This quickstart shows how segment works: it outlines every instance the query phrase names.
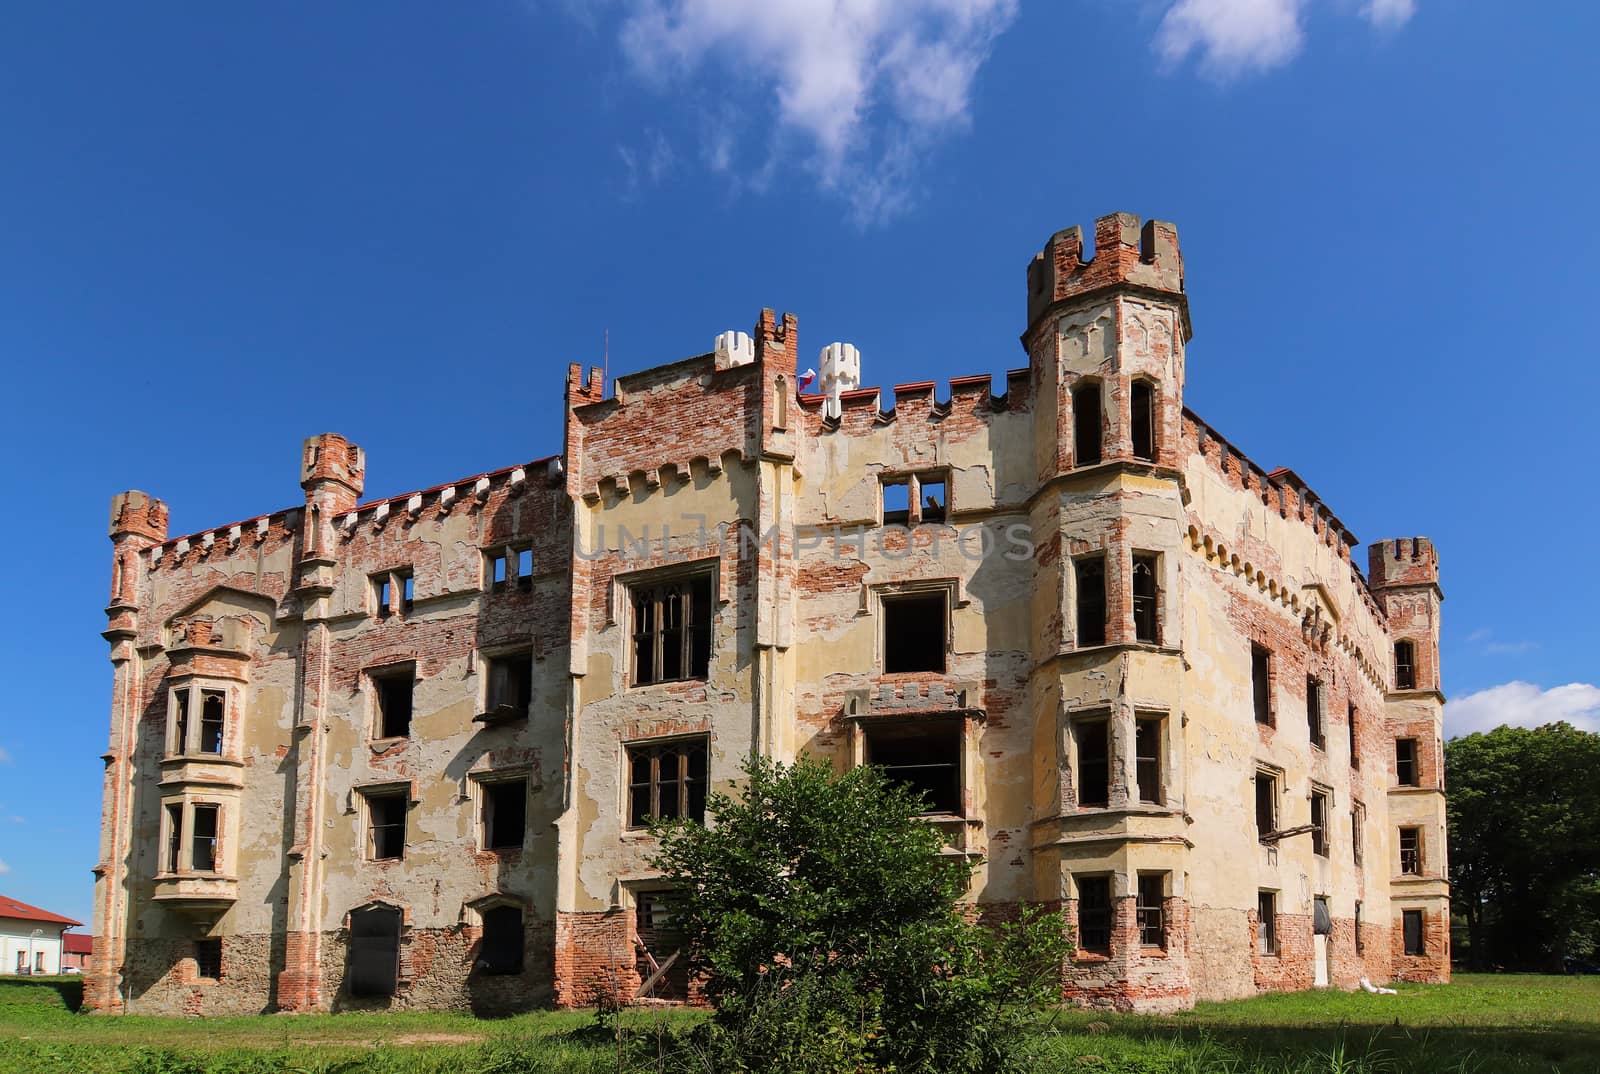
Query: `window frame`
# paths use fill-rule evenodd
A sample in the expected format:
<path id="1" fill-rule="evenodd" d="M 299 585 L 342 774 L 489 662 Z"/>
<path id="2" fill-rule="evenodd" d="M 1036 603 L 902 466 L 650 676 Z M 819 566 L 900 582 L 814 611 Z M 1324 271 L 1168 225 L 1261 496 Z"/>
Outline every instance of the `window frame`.
<path id="1" fill-rule="evenodd" d="M 491 594 L 511 592 L 531 592 L 537 571 L 532 540 L 525 539 L 498 545 L 485 546 L 481 549 L 482 561 L 480 589 Z M 501 575 L 500 579 L 495 577 L 497 570 Z"/>
<path id="2" fill-rule="evenodd" d="M 486 853 L 501 853 L 525 850 L 529 830 L 528 819 L 531 782 L 529 770 L 520 769 L 511 771 L 489 772 L 474 775 L 477 821 L 477 850 Z M 496 834 L 501 804 L 495 796 L 512 787 L 520 788 L 521 816 L 521 836 L 514 842 L 499 841 Z"/>
<path id="3" fill-rule="evenodd" d="M 1169 874 L 1163 872 L 1137 873 L 1136 890 L 1136 925 L 1138 929 L 1141 948 L 1166 950 L 1168 945 L 1165 903 L 1167 896 L 1166 887 Z M 1153 903 L 1149 901 L 1151 884 L 1155 887 L 1156 897 Z M 1153 934 L 1157 937 L 1155 941 L 1150 940 Z"/>
<path id="4" fill-rule="evenodd" d="M 1421 787 L 1420 740 L 1414 736 L 1402 736 L 1395 739 L 1396 752 L 1395 777 L 1397 787 Z M 1409 779 L 1403 774 L 1403 766 L 1408 766 L 1410 771 Z M 1403 756 L 1403 749 L 1409 747 L 1409 760 Z"/>
<path id="5" fill-rule="evenodd" d="M 1279 957 L 1281 950 L 1277 926 L 1278 911 L 1277 904 L 1278 892 L 1270 889 L 1258 889 L 1257 924 L 1257 936 L 1256 953 L 1263 957 Z"/>
<path id="6" fill-rule="evenodd" d="M 370 616 L 375 620 L 384 621 L 394 618 L 405 619 L 414 613 L 415 599 L 415 582 L 414 567 L 403 565 L 368 574 L 368 605 Z"/>
<path id="7" fill-rule="evenodd" d="M 364 673 L 371 691 L 371 711 L 370 736 L 373 741 L 396 741 L 410 739 L 416 715 L 415 694 L 417 679 L 417 667 L 415 661 L 404 661 L 365 669 Z M 404 729 L 396 733 L 391 733 L 390 717 L 385 700 L 386 691 L 403 679 L 408 685 Z M 393 714 L 395 721 L 399 720 L 398 714 Z"/>
<path id="8" fill-rule="evenodd" d="M 1252 641 L 1251 651 L 1252 704 L 1256 725 L 1275 728 L 1275 708 L 1273 703 L 1275 671 L 1274 666 L 1274 652 L 1268 647 Z M 1262 678 L 1257 679 L 1258 663 Z"/>
<path id="9" fill-rule="evenodd" d="M 1076 932 L 1079 951 L 1109 957 L 1113 951 L 1115 894 L 1113 873 L 1097 873 L 1074 876 Z M 1103 886 L 1104 896 L 1103 905 L 1090 905 L 1090 900 L 1086 897 L 1087 885 Z M 1088 914 L 1093 914 L 1096 922 L 1091 926 L 1088 922 Z M 1102 930 L 1104 934 L 1104 943 L 1098 942 Z"/>
<path id="10" fill-rule="evenodd" d="M 1112 753 L 1111 712 L 1102 710 L 1073 714 L 1069 726 L 1072 748 L 1072 767 L 1075 805 L 1079 809 L 1102 809 L 1110 807 L 1112 783 Z M 1086 782 L 1085 776 L 1092 760 L 1097 771 L 1103 768 L 1105 793 L 1103 800 L 1085 799 Z M 1105 746 L 1103 755 L 1085 753 L 1085 730 L 1094 729 Z"/>
<path id="11" fill-rule="evenodd" d="M 409 813 L 412 803 L 410 785 L 389 783 L 356 788 L 362 800 L 363 843 L 363 860 L 370 862 L 383 862 L 404 861 L 409 832 Z M 379 830 L 397 828 L 399 832 L 398 852 L 392 855 L 379 856 Z M 377 821 L 373 806 L 378 802 L 399 803 L 398 822 L 393 821 L 380 825 Z"/>
<path id="12" fill-rule="evenodd" d="M 1415 958 L 1428 958 L 1426 930 L 1426 914 L 1421 908 L 1402 908 L 1402 941 L 1404 957 Z M 1415 935 L 1416 943 L 1414 948 L 1412 942 L 1412 921 L 1415 921 Z"/>
<path id="13" fill-rule="evenodd" d="M 533 675 L 535 658 L 532 649 L 526 647 L 479 654 L 482 667 L 482 683 L 481 712 L 487 715 L 497 715 L 502 719 L 530 719 L 533 703 Z M 508 684 L 520 683 L 520 687 L 513 685 L 510 691 L 510 701 L 498 696 L 498 691 Z M 515 664 L 526 664 L 526 674 L 518 677 L 507 668 Z M 520 695 L 522 704 L 515 703 Z"/>
<path id="14" fill-rule="evenodd" d="M 1165 793 L 1166 714 L 1154 712 L 1135 712 L 1134 765 L 1137 799 L 1142 804 L 1164 806 L 1167 797 Z M 1152 726 L 1155 740 L 1155 753 L 1148 757 L 1144 750 L 1144 732 Z M 1153 793 L 1147 792 L 1145 770 L 1147 765 L 1153 765 Z"/>
<path id="15" fill-rule="evenodd" d="M 950 584 L 942 582 L 934 585 L 900 587 L 879 591 L 877 595 L 879 627 L 879 669 L 882 675 L 914 674 L 947 674 L 949 670 L 953 630 L 954 595 Z M 931 605 L 935 600 L 942 604 L 942 624 L 938 634 L 937 667 L 890 667 L 891 644 L 890 637 L 892 607 L 922 603 Z"/>
<path id="16" fill-rule="evenodd" d="M 1333 794 L 1331 789 L 1314 784 L 1308 796 L 1310 811 L 1310 822 L 1314 826 L 1311 833 L 1313 854 L 1317 857 L 1326 859 L 1330 857 L 1332 840 L 1329 822 L 1333 804 Z"/>
<path id="17" fill-rule="evenodd" d="M 626 681 L 630 690 L 681 682 L 708 682 L 717 642 L 717 619 L 720 605 L 718 564 L 703 562 L 665 572 L 651 571 L 621 579 L 626 615 Z M 672 631 L 663 622 L 666 599 L 675 588 L 686 598 L 681 624 L 677 629 L 681 675 L 667 677 L 660 672 L 665 661 L 667 637 Z M 702 583 L 705 608 L 704 639 L 704 668 L 699 668 L 700 652 L 696 645 L 697 626 L 694 619 L 699 613 L 695 599 L 697 589 Z M 651 639 L 651 678 L 641 679 L 639 647 L 645 636 Z M 640 627 L 640 602 L 647 594 L 652 604 L 651 625 L 645 629 Z"/>
<path id="18" fill-rule="evenodd" d="M 1160 430 L 1159 409 L 1160 391 L 1158 382 L 1148 377 L 1134 377 L 1130 384 L 1129 395 L 1129 438 L 1130 454 L 1137 460 L 1152 463 L 1160 462 Z M 1140 418 L 1140 391 L 1147 392 L 1143 407 L 1146 437 L 1148 441 L 1148 453 L 1141 453 L 1139 432 Z"/>
<path id="19" fill-rule="evenodd" d="M 195 965 L 195 975 L 197 979 L 212 982 L 220 982 L 224 980 L 223 950 L 223 940 L 219 937 L 201 937 L 194 942 L 193 958 Z"/>
<path id="20" fill-rule="evenodd" d="M 885 777 L 897 783 L 915 786 L 908 780 L 897 780 L 888 773 L 910 767 L 944 770 L 947 775 L 953 775 L 953 808 L 943 808 L 936 794 L 924 788 L 930 807 L 921 814 L 928 817 L 965 817 L 967 785 L 965 766 L 966 731 L 965 720 L 959 716 L 922 716 L 903 719 L 877 718 L 859 723 L 862 733 L 863 763 L 878 767 Z M 902 764 L 888 766 L 874 757 L 874 735 L 882 735 L 879 745 L 888 740 L 916 738 L 919 731 L 929 738 L 947 739 L 941 745 L 954 750 L 951 760 L 915 766 Z"/>
<path id="21" fill-rule="evenodd" d="M 1398 639 L 1394 642 L 1393 651 L 1395 687 L 1396 692 L 1417 689 L 1416 646 L 1412 639 Z M 1407 659 L 1402 661 L 1402 649 Z"/>
<path id="22" fill-rule="evenodd" d="M 1073 557 L 1074 643 L 1075 648 L 1091 648 L 1107 645 L 1110 638 L 1109 622 L 1109 601 L 1108 554 L 1103 550 Z M 1085 570 L 1092 565 L 1098 567 L 1099 589 L 1097 600 L 1085 601 Z M 1099 611 L 1098 619 L 1091 614 L 1097 603 Z M 1086 625 L 1097 629 L 1085 630 Z"/>
<path id="23" fill-rule="evenodd" d="M 1164 632 L 1162 628 L 1162 556 L 1158 552 L 1134 551 L 1131 556 L 1130 596 L 1133 619 L 1134 639 L 1137 643 L 1160 646 Z M 1148 576 L 1149 593 L 1142 593 L 1140 578 Z"/>
<path id="24" fill-rule="evenodd" d="M 1098 465 L 1105 460 L 1105 395 L 1103 382 L 1097 378 L 1085 377 L 1074 383 L 1069 393 L 1072 428 L 1072 464 L 1074 468 Z M 1093 392 L 1093 413 L 1094 421 L 1091 434 L 1086 418 L 1090 409 L 1084 400 Z M 1084 450 L 1092 444 L 1092 451 Z"/>
<path id="25" fill-rule="evenodd" d="M 677 785 L 678 813 L 669 819 L 685 819 L 704 824 L 706 803 L 711 784 L 710 765 L 711 760 L 710 733 L 705 733 L 646 739 L 623 743 L 622 756 L 623 770 L 622 789 L 624 793 L 623 809 L 624 829 L 637 832 L 648 830 L 652 822 L 661 818 L 660 807 L 663 782 Z M 694 747 L 701 749 L 703 760 L 697 804 L 691 790 L 694 784 L 691 760 Z M 650 765 L 647 780 L 642 783 L 634 779 L 636 754 L 648 754 Z M 674 780 L 661 780 L 661 758 L 670 755 L 677 756 L 677 772 Z M 651 797 L 641 822 L 636 820 L 635 797 L 642 786 Z"/>
<path id="26" fill-rule="evenodd" d="M 1253 791 L 1255 802 L 1255 812 L 1258 841 L 1267 846 L 1276 845 L 1267 840 L 1267 836 L 1281 829 L 1281 810 L 1279 799 L 1282 792 L 1282 776 L 1276 770 L 1258 765 L 1255 770 L 1253 781 Z M 1263 779 L 1267 784 L 1269 792 L 1266 801 L 1268 807 L 1270 827 L 1262 831 L 1262 811 L 1263 801 L 1261 789 Z"/>
<path id="27" fill-rule="evenodd" d="M 1308 742 L 1314 748 L 1320 751 L 1326 751 L 1326 717 L 1324 699 L 1324 683 L 1321 678 L 1308 672 L 1306 680 L 1307 693 L 1306 706 L 1308 734 Z"/>
<path id="28" fill-rule="evenodd" d="M 239 718 L 240 693 L 235 682 L 210 677 L 186 676 L 168 686 L 168 708 L 164 738 L 164 757 L 168 759 L 204 759 L 233 757 L 235 751 L 234 737 Z M 207 697 L 220 697 L 222 709 L 218 721 L 208 720 L 206 713 Z M 205 749 L 207 732 L 214 722 L 218 726 L 215 750 Z"/>
<path id="29" fill-rule="evenodd" d="M 1396 845 L 1398 857 L 1399 875 L 1406 876 L 1421 877 L 1425 875 L 1425 850 L 1423 828 L 1419 825 L 1400 825 L 1398 829 Z M 1413 845 L 1407 848 L 1408 835 Z"/>

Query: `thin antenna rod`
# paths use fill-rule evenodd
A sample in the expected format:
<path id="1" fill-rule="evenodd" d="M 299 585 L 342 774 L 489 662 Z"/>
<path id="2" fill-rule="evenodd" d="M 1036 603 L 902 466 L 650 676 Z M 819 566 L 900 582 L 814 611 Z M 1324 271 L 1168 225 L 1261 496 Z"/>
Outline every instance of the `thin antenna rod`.
<path id="1" fill-rule="evenodd" d="M 603 355 L 603 377 L 602 392 L 609 381 L 609 329 L 607 326 L 604 330 Z"/>

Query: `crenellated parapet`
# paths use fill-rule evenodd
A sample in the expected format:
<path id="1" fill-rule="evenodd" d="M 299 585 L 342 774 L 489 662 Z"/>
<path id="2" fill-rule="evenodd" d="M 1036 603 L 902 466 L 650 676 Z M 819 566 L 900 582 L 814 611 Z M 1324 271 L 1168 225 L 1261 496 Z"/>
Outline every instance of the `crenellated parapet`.
<path id="1" fill-rule="evenodd" d="M 1399 586 L 1439 586 L 1439 569 L 1437 553 L 1431 541 L 1425 537 L 1385 539 L 1369 545 L 1369 584 L 1375 589 Z"/>
<path id="2" fill-rule="evenodd" d="M 1115 287 L 1131 287 L 1182 298 L 1184 287 L 1183 266 L 1176 225 L 1151 219 L 1142 224 L 1135 214 L 1115 213 L 1096 219 L 1093 256 L 1085 258 L 1082 228 L 1074 226 L 1055 233 L 1030 261 L 1027 273 L 1027 338 L 1041 318 L 1057 304 L 1069 302 Z M 1185 314 L 1186 337 L 1191 334 Z"/>
<path id="3" fill-rule="evenodd" d="M 166 503 L 139 491 L 131 490 L 115 495 L 112 500 L 109 532 L 114 548 L 106 637 L 111 640 L 134 637 L 138 630 L 137 615 L 141 600 L 142 554 L 166 538 L 169 514 Z"/>

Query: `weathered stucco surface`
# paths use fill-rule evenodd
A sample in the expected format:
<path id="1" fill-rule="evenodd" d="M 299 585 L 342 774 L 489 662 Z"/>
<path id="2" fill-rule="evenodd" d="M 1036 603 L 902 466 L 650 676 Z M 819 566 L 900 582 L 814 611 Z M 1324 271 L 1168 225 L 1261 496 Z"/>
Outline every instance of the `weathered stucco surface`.
<path id="1" fill-rule="evenodd" d="M 708 354 L 620 378 L 609 396 L 598 371 L 570 368 L 561 455 L 363 505 L 364 455 L 335 433 L 307 440 L 296 507 L 181 539 L 168 536 L 165 504 L 128 492 L 113 502 L 114 588 L 108 612 L 114 679 L 89 1003 L 101 1011 L 216 1013 L 382 1006 L 492 1010 L 586 1001 L 598 974 L 629 990 L 641 981 L 639 900 L 658 888 L 648 833 L 629 827 L 629 748 L 704 739 L 711 786 L 730 788 L 746 755 L 827 757 L 838 769 L 870 761 L 877 735 L 949 728 L 960 787 L 954 806 L 930 818 L 978 866 L 971 896 L 988 918 L 1037 901 L 1079 920 L 1083 890 L 1105 881 L 1107 942 L 1074 957 L 1066 994 L 1087 1003 L 1160 1010 L 1267 989 L 1312 987 L 1322 957 L 1330 981 L 1448 978 L 1436 553 L 1424 539 L 1375 543 L 1365 578 L 1350 561 L 1353 537 L 1291 470 L 1264 472 L 1182 405 L 1189 320 L 1175 227 L 1116 214 L 1096 222 L 1095 257 L 1084 262 L 1077 228 L 1056 234 L 1028 268 L 1027 364 L 996 393 L 988 376 L 933 383 L 844 391 L 834 418 L 822 397 L 796 395 L 797 322 L 763 311 L 748 361 Z M 688 570 L 709 578 L 712 610 L 705 677 L 633 686 L 634 590 Z M 886 672 L 886 602 L 920 594 L 944 601 L 942 671 Z M 377 906 L 400 914 L 399 986 L 389 999 L 350 996 L 352 914 Z M 526 832 L 521 846 L 482 850 L 486 785 L 526 779 Z M 178 690 L 224 692 L 227 717 L 219 750 L 175 743 Z M 525 956 L 518 974 L 481 973 L 484 916 L 500 906 L 521 910 Z M 368 796 L 399 792 L 407 803 L 404 858 L 372 861 Z M 526 715 L 489 720 L 492 662 L 521 655 L 531 662 Z M 216 862 L 201 869 L 186 838 L 174 860 L 169 818 L 217 806 Z M 415 676 L 410 734 L 382 738 L 376 692 L 392 672 Z M 1105 562 L 1104 638 L 1079 637 L 1078 559 Z M 1088 801 L 1081 734 L 1106 727 L 1106 801 Z M 904 523 L 884 524 L 884 486 L 905 479 L 937 490 L 938 508 L 911 498 Z M 1251 646 L 1271 651 L 1271 723 L 1255 719 Z M 1278 837 L 1257 838 L 1256 773 L 1275 774 Z M 1156 612 L 1144 632 L 1135 620 L 1135 557 L 1153 567 Z M 1160 894 L 1162 944 L 1141 928 L 1140 881 Z M 1424 849 L 1416 873 L 1402 876 L 1397 832 L 1418 827 Z M 1418 779 L 1398 786 L 1395 738 L 1418 741 Z M 1257 909 L 1263 891 L 1275 899 L 1277 950 L 1263 953 Z M 1395 688 L 1394 641 L 1414 643 L 1417 681 Z M 1425 952 L 1405 953 L 1403 911 L 1424 912 Z M 1312 792 L 1327 801 L 1326 854 L 1313 850 Z M 1310 742 L 1307 678 L 1317 680 L 1325 740 Z M 220 940 L 221 978 L 201 976 L 200 941 Z M 1098 385 L 1100 413 L 1075 413 L 1074 390 Z M 1142 392 L 1151 398 L 1147 439 L 1133 416 Z M 1317 898 L 1331 917 L 1327 939 L 1313 936 Z M 1100 445 L 1100 458 L 1075 458 L 1082 431 Z M 508 553 L 513 576 L 497 586 L 493 559 Z M 1157 757 L 1136 764 L 1141 726 Z"/>

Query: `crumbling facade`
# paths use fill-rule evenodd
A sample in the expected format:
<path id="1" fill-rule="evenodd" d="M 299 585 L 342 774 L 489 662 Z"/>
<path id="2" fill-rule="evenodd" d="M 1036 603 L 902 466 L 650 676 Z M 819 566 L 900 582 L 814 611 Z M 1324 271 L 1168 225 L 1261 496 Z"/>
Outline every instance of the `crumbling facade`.
<path id="1" fill-rule="evenodd" d="M 335 433 L 306 440 L 294 507 L 180 538 L 167 534 L 167 506 L 137 491 L 114 498 L 109 628 L 114 680 L 89 1003 L 101 1011 L 211 1014 L 380 1007 L 502 1009 L 587 1002 L 596 983 L 673 998 L 690 988 L 671 955 L 670 897 L 651 868 L 651 816 L 703 816 L 707 788 L 730 787 L 749 753 L 876 765 L 921 789 L 952 853 L 977 862 L 971 894 L 983 914 L 1001 918 L 1026 901 L 1060 907 L 1077 929 L 1066 994 L 1083 1003 L 1157 1011 L 1256 991 L 1449 976 L 1436 551 L 1422 537 L 1373 543 L 1366 576 L 1350 561 L 1355 538 L 1291 470 L 1264 471 L 1182 404 L 1190 325 L 1176 228 L 1119 214 L 1097 221 L 1091 258 L 1076 228 L 1056 234 L 1027 268 L 1026 364 L 995 390 L 988 375 L 895 386 L 892 407 L 860 383 L 860 354 L 844 343 L 823 348 L 820 395 L 799 391 L 797 321 L 764 310 L 752 336 L 724 333 L 713 352 L 618 378 L 609 395 L 599 370 L 569 369 L 560 454 L 384 500 L 362 502 L 365 455 Z"/>

